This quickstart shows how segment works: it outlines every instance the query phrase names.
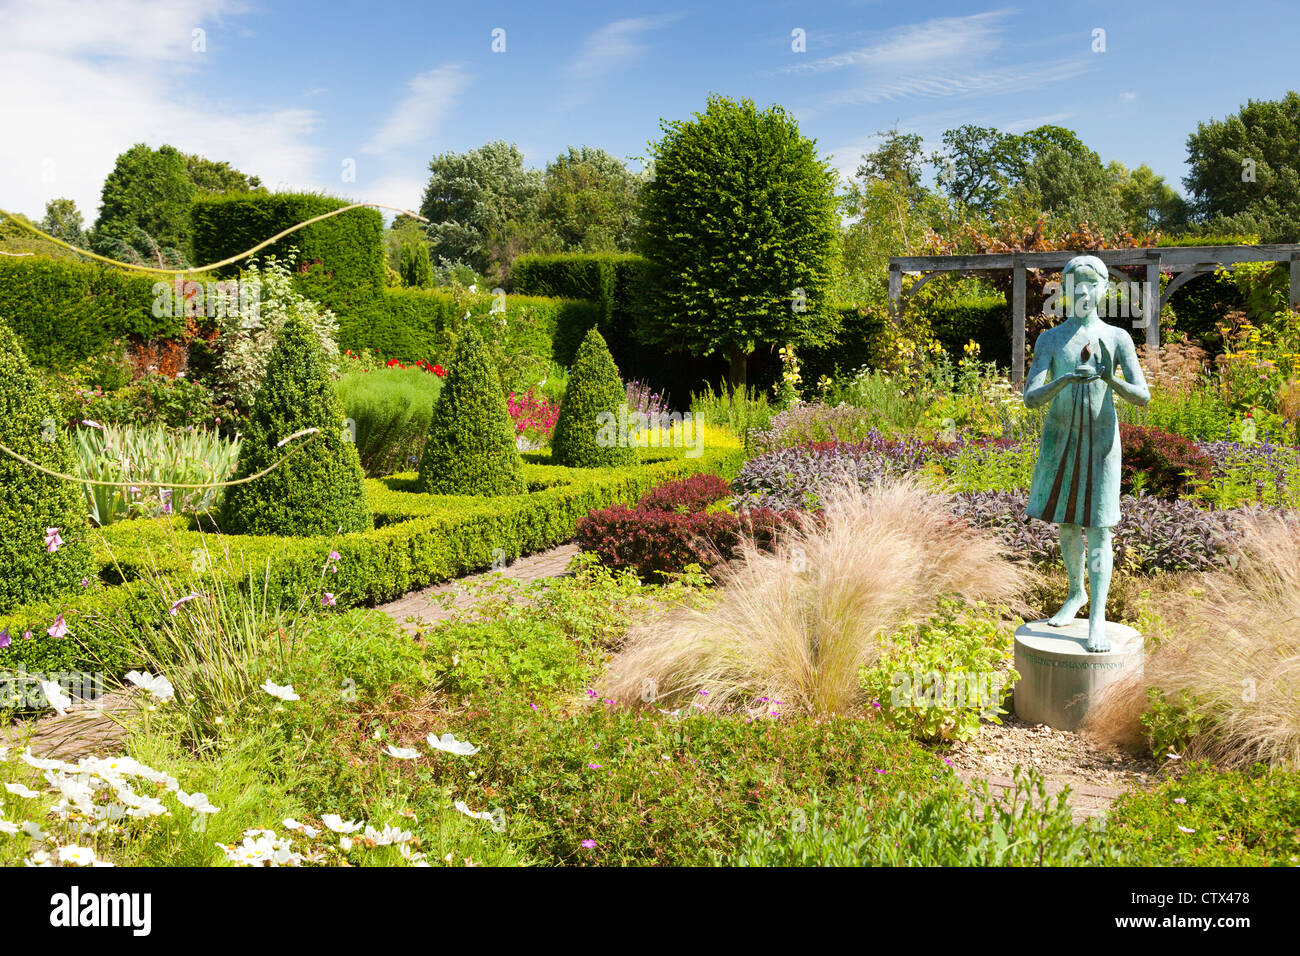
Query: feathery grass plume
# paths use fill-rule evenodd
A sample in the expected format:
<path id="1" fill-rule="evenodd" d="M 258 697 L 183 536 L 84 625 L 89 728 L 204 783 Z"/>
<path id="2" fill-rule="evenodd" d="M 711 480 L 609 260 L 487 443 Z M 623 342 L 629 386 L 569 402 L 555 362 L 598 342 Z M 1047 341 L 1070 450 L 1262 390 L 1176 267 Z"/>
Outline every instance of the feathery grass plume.
<path id="1" fill-rule="evenodd" d="M 775 554 L 762 551 L 752 540 L 741 543 L 739 560 L 723 571 L 719 599 L 708 608 L 676 608 L 663 619 L 634 629 L 607 673 L 605 696 L 630 704 L 652 696 L 659 706 L 671 706 L 707 691 L 709 706 L 747 705 L 760 697 L 783 702 L 783 709 L 817 713 L 843 713 L 860 701 L 859 670 L 879 658 L 881 636 L 901 624 L 926 618 L 944 595 L 1017 605 L 1027 572 L 1004 557 L 995 538 L 972 530 L 946 513 L 944 497 L 927 493 L 913 480 L 879 481 L 865 490 L 851 484 L 834 490 L 820 515 L 806 515 L 781 538 Z"/>
<path id="2" fill-rule="evenodd" d="M 1165 624 L 1158 643 L 1148 648 L 1142 673 L 1131 674 L 1111 687 L 1090 712 L 1085 730 L 1094 737 L 1122 747 L 1146 742 L 1139 718 L 1148 708 L 1148 689 L 1159 689 L 1165 700 L 1184 708 L 1188 727 L 1196 728 L 1181 757 L 1208 759 L 1223 767 L 1240 768 L 1259 762 L 1300 764 L 1300 525 L 1295 516 L 1258 511 L 1240 519 L 1239 560 L 1236 568 L 1201 576 L 1198 588 L 1167 596 L 1159 608 Z"/>

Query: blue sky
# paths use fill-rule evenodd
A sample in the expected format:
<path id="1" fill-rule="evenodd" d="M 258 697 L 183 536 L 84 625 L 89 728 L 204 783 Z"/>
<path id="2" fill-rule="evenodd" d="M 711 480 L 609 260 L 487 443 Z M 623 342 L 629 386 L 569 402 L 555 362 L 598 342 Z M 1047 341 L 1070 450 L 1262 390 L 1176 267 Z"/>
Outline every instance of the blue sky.
<path id="1" fill-rule="evenodd" d="M 1003 4 L 840 2 L 605 3 L 279 2 L 272 0 L 87 1 L 0 2 L 0 207 L 39 216 L 47 198 L 71 195 L 91 221 L 112 159 L 135 142 L 164 143 L 231 163 L 277 187 L 315 189 L 403 207 L 417 207 L 430 156 L 500 138 L 518 143 L 531 165 L 542 166 L 568 145 L 595 145 L 625 158 L 643 155 L 662 118 L 687 118 L 712 91 L 786 106 L 838 169 L 851 173 L 878 130 L 896 125 L 936 147 L 944 129 L 971 122 L 1017 132 L 1049 122 L 1072 128 L 1106 160 L 1149 164 L 1181 190 L 1187 136 L 1199 121 L 1232 113 L 1249 98 L 1276 98 L 1300 84 L 1296 63 L 1300 8 L 1291 3 L 1254 1 L 1234 8 L 1207 2 Z M 791 49 L 796 28 L 807 36 L 804 53 Z M 505 52 L 492 52 L 495 29 L 504 30 Z M 1093 52 L 1097 29 L 1104 30 L 1105 52 Z M 350 159 L 356 181 L 343 179 Z"/>

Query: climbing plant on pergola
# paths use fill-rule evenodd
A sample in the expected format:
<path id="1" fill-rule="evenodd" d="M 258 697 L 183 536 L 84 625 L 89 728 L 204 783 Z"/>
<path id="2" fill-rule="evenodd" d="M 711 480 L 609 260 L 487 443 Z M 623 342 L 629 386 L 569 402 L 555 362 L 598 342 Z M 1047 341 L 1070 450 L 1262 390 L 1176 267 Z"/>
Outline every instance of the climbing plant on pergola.
<path id="1" fill-rule="evenodd" d="M 1289 267 L 1291 308 L 1300 310 L 1300 244 L 1271 244 L 1186 247 L 1147 247 L 1101 250 L 1029 252 L 891 257 L 889 270 L 889 293 L 891 314 L 895 322 L 900 319 L 909 299 L 927 282 L 941 273 L 968 275 L 1012 271 L 1012 379 L 1023 383 L 1025 371 L 1026 337 L 1026 274 L 1030 271 L 1058 272 L 1071 258 L 1081 254 L 1095 255 L 1110 268 L 1143 270 L 1141 315 L 1132 322 L 1135 329 L 1144 329 L 1146 346 L 1159 347 L 1159 312 L 1174 292 L 1193 277 L 1250 262 L 1288 263 Z M 902 286 L 903 274 L 921 275 L 904 296 Z M 1160 289 L 1161 271 L 1171 272 L 1175 275 L 1161 294 Z"/>

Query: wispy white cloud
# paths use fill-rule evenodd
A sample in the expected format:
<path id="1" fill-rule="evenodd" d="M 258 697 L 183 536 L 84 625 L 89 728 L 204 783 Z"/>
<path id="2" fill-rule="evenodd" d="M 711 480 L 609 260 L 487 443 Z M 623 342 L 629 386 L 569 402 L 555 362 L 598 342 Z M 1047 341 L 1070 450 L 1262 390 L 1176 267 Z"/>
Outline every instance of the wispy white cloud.
<path id="1" fill-rule="evenodd" d="M 224 22 L 245 9 L 233 0 L 175 0 L 164 5 L 144 0 L 106 0 L 94 4 L 54 0 L 40 4 L 0 3 L 0 89 L 11 91 L 0 106 L 0 171 L 0 207 L 39 216 L 48 198 L 73 197 L 89 223 L 96 217 L 102 183 L 118 154 L 139 141 L 155 146 L 165 143 L 225 161 L 274 185 L 316 189 L 310 175 L 321 153 L 309 140 L 320 122 L 317 113 L 303 109 L 234 109 L 193 94 L 194 85 L 219 66 Z M 202 52 L 195 50 L 195 29 L 205 30 Z"/>
<path id="2" fill-rule="evenodd" d="M 421 143 L 428 143 L 456 99 L 469 83 L 469 78 L 459 65 L 448 65 L 435 68 L 415 76 L 409 81 L 407 94 L 363 147 L 362 152 L 368 154 L 383 154 Z"/>
<path id="3" fill-rule="evenodd" d="M 640 59 L 647 52 L 647 45 L 643 42 L 646 34 L 663 27 L 677 19 L 676 15 L 628 18 L 614 21 L 600 28 L 586 38 L 575 58 L 565 69 L 570 86 L 561 103 L 562 108 L 572 108 L 590 97 L 601 80 L 617 68 L 624 67 Z"/>
<path id="4" fill-rule="evenodd" d="M 1004 23 L 1013 10 L 1001 9 L 963 17 L 941 18 L 890 30 L 877 42 L 856 49 L 785 68 L 782 72 L 801 73 L 819 73 L 854 67 L 873 69 L 907 70 L 938 63 L 948 64 L 966 62 L 986 56 L 1001 47 Z"/>
<path id="5" fill-rule="evenodd" d="M 1088 71 L 1092 65 L 1085 57 L 1077 59 L 964 72 L 951 71 L 920 73 L 874 82 L 833 94 L 824 101 L 823 107 L 886 102 L 911 98 L 941 98 L 976 95 L 990 95 L 1034 88 L 1074 78 Z"/>

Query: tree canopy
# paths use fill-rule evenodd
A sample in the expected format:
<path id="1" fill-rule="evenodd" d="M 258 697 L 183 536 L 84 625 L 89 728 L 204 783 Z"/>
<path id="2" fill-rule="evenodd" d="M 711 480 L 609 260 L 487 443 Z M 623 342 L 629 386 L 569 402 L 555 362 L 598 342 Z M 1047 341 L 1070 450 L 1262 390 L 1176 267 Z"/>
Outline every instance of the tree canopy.
<path id="1" fill-rule="evenodd" d="M 651 145 L 656 176 L 644 189 L 642 248 L 649 261 L 656 303 L 642 330 L 646 340 L 705 354 L 720 352 L 730 359 L 732 387 L 745 383 L 747 356 L 761 345 L 816 345 L 831 342 L 838 318 L 830 303 L 838 233 L 834 173 L 816 151 L 816 142 L 801 135 L 796 121 L 779 105 L 760 112 L 752 102 L 712 95 L 705 111 L 686 121 L 662 122 L 664 138 Z"/>

